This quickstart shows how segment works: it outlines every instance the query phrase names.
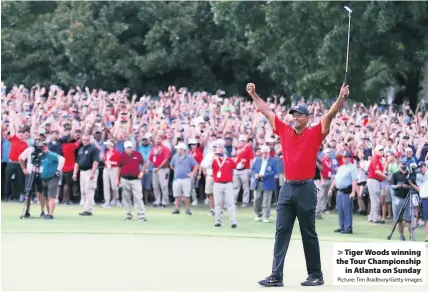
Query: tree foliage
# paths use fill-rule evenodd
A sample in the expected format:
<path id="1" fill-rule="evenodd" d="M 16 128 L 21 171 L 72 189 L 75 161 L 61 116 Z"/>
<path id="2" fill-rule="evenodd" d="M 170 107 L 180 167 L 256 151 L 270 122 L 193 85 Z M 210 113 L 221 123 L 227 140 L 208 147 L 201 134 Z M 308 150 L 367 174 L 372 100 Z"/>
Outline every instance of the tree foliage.
<path id="1" fill-rule="evenodd" d="M 229 94 L 243 94 L 248 81 L 254 81 L 263 94 L 303 95 L 326 99 L 334 96 L 344 77 L 348 20 L 348 15 L 343 5 L 348 5 L 353 8 L 352 19 L 348 82 L 352 85 L 352 99 L 364 101 L 378 100 L 384 89 L 391 87 L 397 88 L 396 100 L 410 99 L 415 108 L 428 56 L 428 4 L 424 2 L 275 2 L 177 2 L 124 2 L 62 2 L 2 2 L 2 80 L 8 84 L 23 83 L 29 85 L 37 83 L 47 85 L 54 83 L 66 87 L 79 85 L 114 90 L 128 86 L 139 93 L 154 93 L 170 84 L 189 87 L 193 90 L 209 90 L 213 92 L 219 88 L 225 89 Z"/>

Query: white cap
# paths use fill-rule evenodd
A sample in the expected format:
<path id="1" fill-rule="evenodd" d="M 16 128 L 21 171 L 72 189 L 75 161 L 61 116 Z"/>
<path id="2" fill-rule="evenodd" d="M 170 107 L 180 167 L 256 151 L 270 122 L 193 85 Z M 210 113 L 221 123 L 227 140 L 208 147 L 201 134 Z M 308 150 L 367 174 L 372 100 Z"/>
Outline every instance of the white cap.
<path id="1" fill-rule="evenodd" d="M 381 145 L 377 145 L 375 148 L 375 151 L 380 151 L 384 149 L 385 148 Z"/>
<path id="2" fill-rule="evenodd" d="M 247 136 L 243 135 L 240 135 L 239 137 L 239 141 L 245 141 L 245 143 L 248 139 Z"/>
<path id="3" fill-rule="evenodd" d="M 412 152 L 413 154 L 413 149 L 409 147 L 408 146 L 405 150 L 405 152 Z"/>
<path id="4" fill-rule="evenodd" d="M 198 144 L 199 143 L 196 139 L 192 138 L 188 140 L 188 144 L 190 145 L 194 144 Z"/>
<path id="5" fill-rule="evenodd" d="M 219 139 L 213 142 L 213 146 L 214 146 L 218 147 L 223 146 L 225 145 L 225 141 L 221 139 Z"/>
<path id="6" fill-rule="evenodd" d="M 176 150 L 181 149 L 186 150 L 186 145 L 184 143 L 180 143 L 174 147 L 176 148 L 174 149 L 178 149 Z"/>
<path id="7" fill-rule="evenodd" d="M 270 147 L 266 145 L 262 145 L 264 146 L 261 146 L 261 152 L 263 153 L 268 152 L 266 153 L 270 153 Z"/>
<path id="8" fill-rule="evenodd" d="M 323 150 L 323 153 L 327 154 L 325 153 L 331 153 L 331 149 L 329 148 L 327 148 Z"/>
<path id="9" fill-rule="evenodd" d="M 124 144 L 124 148 L 133 148 L 133 143 L 130 141 L 126 141 Z"/>
<path id="10" fill-rule="evenodd" d="M 114 146 L 114 144 L 112 140 L 108 140 L 102 144 L 107 145 Z"/>
<path id="11" fill-rule="evenodd" d="M 41 135 L 45 135 L 46 134 L 46 130 L 44 128 L 40 128 L 39 130 L 39 134 Z"/>
<path id="12" fill-rule="evenodd" d="M 275 139 L 271 138 L 273 137 L 269 137 L 264 141 L 267 143 L 275 143 Z"/>

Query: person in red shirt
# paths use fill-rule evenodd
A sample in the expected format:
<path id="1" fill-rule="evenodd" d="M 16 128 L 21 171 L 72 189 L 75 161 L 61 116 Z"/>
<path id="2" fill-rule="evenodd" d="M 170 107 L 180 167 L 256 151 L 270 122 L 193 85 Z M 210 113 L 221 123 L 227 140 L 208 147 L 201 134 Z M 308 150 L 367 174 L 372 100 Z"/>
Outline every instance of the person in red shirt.
<path id="1" fill-rule="evenodd" d="M 118 201 L 118 196 L 117 189 L 115 183 L 116 178 L 119 159 L 121 154 L 118 150 L 114 148 L 115 144 L 111 139 L 103 143 L 107 149 L 103 156 L 103 160 L 105 165 L 103 173 L 103 185 L 104 197 L 105 203 L 100 207 L 105 208 L 110 208 L 110 203 L 114 204 L 116 201 L 119 208 L 122 202 Z M 112 197 L 114 199 L 111 201 Z"/>
<path id="2" fill-rule="evenodd" d="M 132 200 L 133 200 L 138 219 L 142 222 L 146 222 L 141 180 L 145 172 L 140 171 L 140 166 L 144 166 L 144 161 L 142 156 L 139 152 L 134 150 L 133 143 L 127 140 L 124 144 L 125 152 L 120 155 L 118 161 L 118 166 L 116 174 L 116 186 L 121 187 L 123 191 L 122 196 L 122 202 L 126 212 L 125 220 L 132 220 Z"/>
<path id="3" fill-rule="evenodd" d="M 222 203 L 224 198 L 224 204 L 227 208 L 232 229 L 237 227 L 236 216 L 236 212 L 233 189 L 233 171 L 237 164 L 234 159 L 227 157 L 225 153 L 225 144 L 224 140 L 219 140 L 214 142 L 217 147 L 212 164 L 213 178 L 214 183 L 213 186 L 214 208 L 215 216 L 215 227 L 221 227 L 222 211 Z"/>
<path id="4" fill-rule="evenodd" d="M 247 208 L 249 204 L 250 200 L 250 185 L 251 167 L 251 163 L 254 158 L 254 153 L 250 142 L 248 142 L 248 137 L 244 135 L 240 135 L 239 139 L 237 151 L 235 158 L 235 162 L 237 163 L 236 169 L 234 173 L 233 186 L 235 194 L 234 197 L 235 203 L 237 203 L 240 190 L 242 185 L 243 193 L 242 203 L 241 208 Z"/>
<path id="5" fill-rule="evenodd" d="M 28 144 L 24 139 L 24 129 L 20 129 L 17 134 L 15 131 L 15 126 L 11 126 L 10 151 L 9 160 L 6 167 L 5 172 L 5 188 L 4 190 L 5 194 L 5 198 L 10 199 L 14 199 L 18 195 L 23 194 L 24 190 L 25 181 L 25 177 L 22 169 L 19 162 L 19 156 L 28 148 Z M 12 176 L 15 176 L 15 187 L 16 193 L 14 194 L 11 193 Z"/>
<path id="6" fill-rule="evenodd" d="M 247 86 L 247 91 L 260 111 L 269 121 L 275 134 L 279 136 L 283 152 L 285 182 L 280 191 L 277 207 L 276 229 L 273 266 L 271 275 L 265 279 L 258 281 L 260 285 L 269 287 L 278 286 L 283 286 L 283 270 L 285 257 L 289 244 L 296 216 L 299 221 L 308 274 L 308 278 L 300 285 L 305 286 L 316 286 L 324 284 L 321 266 L 319 241 L 315 228 L 316 198 L 316 189 L 314 181 L 317 157 L 321 144 L 330 131 L 331 122 L 342 106 L 345 98 L 349 93 L 349 87 L 343 83 L 338 98 L 327 113 L 321 118 L 321 122 L 308 128 L 310 113 L 306 105 L 302 104 L 292 108 L 288 113 L 294 117 L 292 126 L 280 120 L 256 93 L 254 84 L 250 83 Z"/>
<path id="7" fill-rule="evenodd" d="M 381 160 L 384 154 L 384 149 L 382 145 L 377 145 L 374 150 L 374 155 L 371 160 L 370 164 L 368 168 L 368 176 L 367 185 L 370 197 L 371 209 L 369 217 L 370 222 L 383 224 L 385 221 L 380 219 L 380 209 L 381 187 L 381 182 L 388 178 L 388 176 L 384 174 L 384 169 L 383 164 Z"/>
<path id="8" fill-rule="evenodd" d="M 152 180 L 153 192 L 155 197 L 155 201 L 153 204 L 154 207 L 167 207 L 169 202 L 169 191 L 168 187 L 170 170 L 169 169 L 169 164 L 171 153 L 168 147 L 164 146 L 162 142 L 163 137 L 161 135 L 157 135 L 154 139 L 154 145 L 150 153 L 149 158 L 145 172 L 147 174 L 149 169 L 152 163 L 153 165 L 153 175 Z"/>
<path id="9" fill-rule="evenodd" d="M 199 142 L 195 139 L 189 139 L 188 144 L 188 145 L 190 149 L 188 154 L 192 156 L 200 166 L 201 163 L 203 158 L 203 152 Z M 195 184 L 196 180 L 200 180 L 202 175 L 198 171 L 198 175 L 192 177 L 191 184 L 192 188 L 191 191 L 192 201 L 193 199 L 192 205 L 194 206 L 198 205 L 198 201 L 196 189 Z"/>
<path id="10" fill-rule="evenodd" d="M 69 135 L 61 138 L 61 145 L 63 157 L 65 158 L 65 162 L 62 170 L 63 180 L 62 179 L 63 204 L 70 205 L 73 203 L 70 200 L 72 191 L 74 185 L 77 190 L 77 185 L 73 180 L 73 176 L 75 161 L 75 157 L 76 149 L 80 146 L 80 142 L 75 140 Z"/>
<path id="11" fill-rule="evenodd" d="M 317 195 L 317 206 L 316 215 L 319 216 L 323 213 L 328 213 L 327 207 L 329 199 L 328 192 L 331 186 L 332 180 L 331 182 L 332 176 L 332 170 L 331 149 L 327 148 L 323 151 L 324 155 L 321 159 L 321 167 L 322 165 L 320 184 L 320 191 Z"/>

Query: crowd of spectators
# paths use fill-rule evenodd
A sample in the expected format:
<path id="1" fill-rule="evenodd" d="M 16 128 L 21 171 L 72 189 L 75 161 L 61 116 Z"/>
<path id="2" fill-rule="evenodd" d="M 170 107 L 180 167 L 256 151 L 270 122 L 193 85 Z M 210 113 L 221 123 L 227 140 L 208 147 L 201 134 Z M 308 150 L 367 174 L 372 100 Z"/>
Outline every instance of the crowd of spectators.
<path id="1" fill-rule="evenodd" d="M 103 208 L 121 207 L 114 176 L 107 174 L 116 160 L 111 157 L 114 149 L 120 154 L 124 152 L 127 141 L 140 153 L 144 161 L 148 161 L 160 144 L 165 148 L 164 157 L 171 158 L 177 151 L 175 146 L 184 144 L 186 152 L 193 156 L 201 167 L 192 180 L 191 205 L 212 204 L 206 192 L 206 180 L 210 170 L 202 161 L 211 154 L 213 142 L 222 139 L 225 143 L 226 155 L 232 157 L 239 155 L 243 147 L 251 146 L 252 153 L 248 154 L 248 165 L 240 167 L 251 170 L 253 158 L 262 156 L 261 150 L 269 146 L 270 155 L 277 160 L 276 188 L 271 203 L 276 203 L 279 188 L 284 182 L 284 170 L 280 143 L 266 118 L 256 110 L 250 98 L 239 96 L 231 96 L 220 90 L 213 94 L 206 92 L 189 92 L 187 88 L 171 86 L 155 95 L 132 96 L 128 89 L 112 92 L 102 90 L 77 87 L 66 91 L 55 85 L 45 88 L 38 85 L 28 89 L 21 85 L 8 88 L 2 82 L 2 152 L 2 199 L 7 201 L 24 200 L 23 189 L 25 174 L 17 164 L 21 153 L 38 138 L 47 143 L 49 150 L 65 157 L 62 173 L 73 172 L 79 149 L 83 147 L 82 136 L 88 136 L 90 142 L 98 151 L 99 159 L 95 196 L 92 205 L 99 203 Z M 351 162 L 358 167 L 358 195 L 355 199 L 355 212 L 362 216 L 369 216 L 368 220 L 374 223 L 383 223 L 392 218 L 392 190 L 389 186 L 392 174 L 399 170 L 399 159 L 406 157 L 409 168 L 416 166 L 417 170 L 428 158 L 428 111 L 421 105 L 413 112 L 407 104 L 400 106 L 381 104 L 365 105 L 361 103 L 347 103 L 333 121 L 330 132 L 320 149 L 317 176 L 319 191 L 318 195 L 317 218 L 335 209 L 335 197 L 328 194 L 337 168 L 343 163 L 343 154 L 347 149 L 352 155 Z M 160 175 L 164 168 L 169 168 L 169 161 L 159 169 L 154 160 L 141 179 L 144 202 L 159 207 L 167 207 L 173 199 L 172 184 L 174 177 L 173 171 L 168 175 Z M 266 100 L 269 106 L 279 118 L 292 123 L 292 117 L 287 113 L 291 106 L 305 103 L 311 115 L 311 124 L 317 124 L 328 107 L 320 100 L 297 100 L 288 105 L 284 97 L 273 96 Z M 57 203 L 64 204 L 85 203 L 81 195 L 80 184 L 71 177 L 64 176 L 56 196 Z M 252 182 L 253 176 L 249 171 L 239 177 L 234 177 L 234 190 L 242 208 L 248 208 L 254 201 Z M 382 166 L 381 185 L 378 191 L 370 182 L 369 169 L 374 157 L 378 157 Z M 380 193 L 378 201 L 372 202 L 374 195 L 369 193 Z M 379 206 L 379 216 L 372 211 Z M 104 154 L 110 149 L 109 158 Z"/>

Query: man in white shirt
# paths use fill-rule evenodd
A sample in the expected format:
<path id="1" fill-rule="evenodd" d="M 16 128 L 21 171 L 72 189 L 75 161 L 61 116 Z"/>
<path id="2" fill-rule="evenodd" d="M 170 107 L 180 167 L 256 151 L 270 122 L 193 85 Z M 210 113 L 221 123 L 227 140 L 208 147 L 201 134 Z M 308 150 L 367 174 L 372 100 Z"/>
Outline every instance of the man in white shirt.
<path id="1" fill-rule="evenodd" d="M 422 212 L 422 217 L 425 223 L 425 226 L 426 238 L 425 242 L 428 242 L 428 179 L 427 162 L 420 162 L 419 164 L 420 172 L 417 176 L 417 185 L 412 185 L 412 187 L 418 191 L 421 200 Z"/>
<path id="2" fill-rule="evenodd" d="M 214 217 L 214 208 L 213 187 L 213 180 L 212 173 L 213 173 L 212 169 L 212 165 L 217 147 L 217 144 L 213 143 L 212 143 L 212 148 L 204 157 L 201 163 L 201 166 L 205 176 L 205 193 L 208 199 L 209 199 L 210 211 L 210 215 Z"/>

